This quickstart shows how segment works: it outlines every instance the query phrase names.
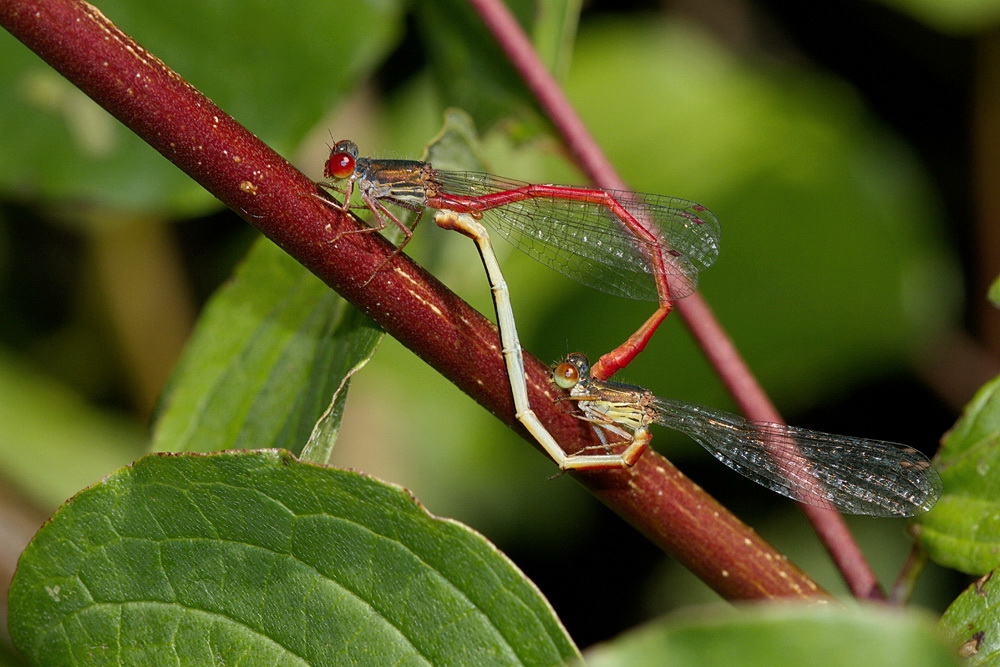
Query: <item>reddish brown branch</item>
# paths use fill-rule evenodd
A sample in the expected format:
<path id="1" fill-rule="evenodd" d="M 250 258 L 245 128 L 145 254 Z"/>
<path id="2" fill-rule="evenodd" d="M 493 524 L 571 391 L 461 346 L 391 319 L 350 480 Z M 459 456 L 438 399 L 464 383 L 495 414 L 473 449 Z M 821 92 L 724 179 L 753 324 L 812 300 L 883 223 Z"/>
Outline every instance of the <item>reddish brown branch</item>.
<path id="1" fill-rule="evenodd" d="M 341 234 L 362 228 L 357 221 L 319 202 L 314 184 L 167 67 L 115 27 L 92 6 L 72 0 L 8 0 L 0 5 L 0 20 L 8 30 L 142 138 L 486 408 L 524 434 L 515 421 L 495 327 L 375 233 Z M 826 596 L 809 578 L 658 455 L 650 451 L 633 470 L 573 475 L 628 521 L 730 600 L 781 597 L 813 598 Z M 533 357 L 525 356 L 531 400 L 540 418 L 569 452 L 595 444 L 590 431 L 551 400 L 553 395 L 547 367 Z"/>

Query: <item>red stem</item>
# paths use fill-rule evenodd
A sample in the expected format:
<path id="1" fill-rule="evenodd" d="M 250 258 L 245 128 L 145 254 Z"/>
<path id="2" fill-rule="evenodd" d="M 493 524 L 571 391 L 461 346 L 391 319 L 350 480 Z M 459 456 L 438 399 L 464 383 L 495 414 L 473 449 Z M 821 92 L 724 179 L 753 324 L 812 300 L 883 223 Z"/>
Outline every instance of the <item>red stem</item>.
<path id="1" fill-rule="evenodd" d="M 472 397 L 526 437 L 516 422 L 495 326 L 375 233 L 341 234 L 347 230 L 365 229 L 357 220 L 318 201 L 317 186 L 116 27 L 95 8 L 78 0 L 7 0 L 0 4 L 0 24 L 137 134 Z M 633 469 L 572 474 L 574 478 L 729 600 L 782 597 L 814 598 L 827 596 L 808 577 L 656 453 L 648 452 Z M 556 404 L 547 366 L 525 354 L 530 399 L 539 417 L 569 452 L 596 444 L 591 430 Z"/>
<path id="2" fill-rule="evenodd" d="M 583 171 L 600 187 L 625 190 L 629 189 L 588 131 L 556 80 L 544 66 L 521 27 L 501 0 L 468 0 L 483 20 L 537 99 L 540 105 L 561 135 Z M 692 334 L 740 408 L 749 419 L 780 423 L 784 421 L 701 296 L 696 293 L 675 303 Z M 801 504 L 802 509 L 818 534 L 855 596 L 867 599 L 885 599 L 872 570 L 841 516 L 835 512 Z"/>

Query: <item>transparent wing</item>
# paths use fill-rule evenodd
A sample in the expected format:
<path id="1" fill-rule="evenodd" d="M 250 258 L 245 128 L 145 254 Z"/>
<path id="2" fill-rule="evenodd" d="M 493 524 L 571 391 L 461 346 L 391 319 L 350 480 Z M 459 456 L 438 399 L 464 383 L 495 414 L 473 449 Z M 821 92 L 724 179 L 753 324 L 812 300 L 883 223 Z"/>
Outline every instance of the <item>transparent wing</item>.
<path id="1" fill-rule="evenodd" d="M 690 436 L 729 467 L 766 488 L 806 504 L 848 513 L 885 517 L 905 517 L 922 513 L 930 509 L 940 497 L 942 488 L 940 477 L 927 457 L 911 447 L 882 441 L 830 434 L 772 423 L 750 421 L 736 415 L 680 401 L 655 398 L 656 422 Z"/>
<path id="2" fill-rule="evenodd" d="M 634 218 L 643 222 L 651 232 L 652 239 L 641 239 L 628 229 L 610 207 L 570 198 L 534 197 L 508 203 L 483 212 L 484 220 L 511 243 L 536 260 L 586 285 L 617 296 L 656 301 L 658 297 L 650 257 L 653 252 L 662 253 L 673 299 L 687 296 L 696 289 L 698 272 L 714 263 L 719 253 L 719 224 L 715 216 L 702 206 L 691 201 L 659 195 L 609 190 L 597 190 L 565 186 L 569 193 L 607 192 Z M 482 173 L 435 171 L 435 177 L 447 194 L 473 197 L 530 187 L 526 183 Z"/>

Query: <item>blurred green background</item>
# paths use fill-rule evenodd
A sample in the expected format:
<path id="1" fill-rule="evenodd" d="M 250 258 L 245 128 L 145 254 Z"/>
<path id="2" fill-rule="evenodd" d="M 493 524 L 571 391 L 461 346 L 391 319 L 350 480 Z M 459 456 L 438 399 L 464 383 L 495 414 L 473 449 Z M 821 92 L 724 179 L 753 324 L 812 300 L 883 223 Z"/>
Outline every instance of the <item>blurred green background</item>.
<path id="1" fill-rule="evenodd" d="M 580 10 L 573 2 L 512 3 L 592 132 L 633 189 L 684 197 L 709 206 L 722 223 L 722 256 L 701 278 L 702 291 L 788 420 L 807 427 L 912 443 L 930 453 L 964 401 L 996 366 L 997 339 L 982 294 L 998 262 L 989 234 L 993 193 L 990 133 L 997 115 L 990 96 L 1000 3 L 842 2 L 804 10 L 797 2 L 593 3 Z M 0 36 L 0 349 L 0 578 L 4 594 L 18 554 L 39 524 L 67 497 L 145 452 L 154 404 L 204 302 L 227 277 L 255 238 L 255 232 L 11 38 Z M 366 155 L 417 159 L 451 106 L 470 112 L 479 126 L 490 171 L 526 181 L 582 182 L 493 42 L 462 2 L 260 2 L 98 2 L 107 16 L 296 165 L 318 180 L 329 144 L 352 137 Z M 565 477 L 551 481 L 552 465 L 397 343 L 388 339 L 353 384 L 343 430 L 331 463 L 357 468 L 410 488 L 434 513 L 466 521 L 500 546 L 539 584 L 582 647 L 676 605 L 715 598 Z M 653 304 L 622 300 L 586 289 L 497 242 L 525 349 L 554 362 L 570 350 L 597 356 L 615 346 L 652 312 Z M 654 444 L 829 588 L 838 582 L 796 509 L 720 466 L 692 443 L 658 430 Z M 728 408 L 732 405 L 675 315 L 622 378 L 667 396 Z M 474 246 L 425 222 L 406 251 L 491 318 L 490 294 Z M 883 578 L 891 576 L 907 546 L 901 522 L 854 520 Z M 607 597 L 602 618 L 574 617 L 575 588 L 565 574 L 596 567 L 625 574 L 594 582 L 587 594 Z M 922 600 L 940 608 L 948 581 L 931 575 Z"/>

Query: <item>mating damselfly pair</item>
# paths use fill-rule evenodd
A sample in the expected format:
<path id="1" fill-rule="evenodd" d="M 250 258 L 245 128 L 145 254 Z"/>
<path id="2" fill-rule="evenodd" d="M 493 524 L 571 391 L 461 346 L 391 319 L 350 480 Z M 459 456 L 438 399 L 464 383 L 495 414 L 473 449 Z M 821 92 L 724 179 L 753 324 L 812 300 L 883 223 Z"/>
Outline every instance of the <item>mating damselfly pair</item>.
<path id="1" fill-rule="evenodd" d="M 672 308 L 672 302 L 695 291 L 698 272 L 712 264 L 719 254 L 719 221 L 705 207 L 684 199 L 625 191 L 553 185 L 535 185 L 478 172 L 436 170 L 430 163 L 412 160 L 381 160 L 359 156 L 355 143 L 342 140 L 333 146 L 325 167 L 325 177 L 346 184 L 342 209 L 347 211 L 355 189 L 374 217 L 373 231 L 385 228 L 390 222 L 402 229 L 407 243 L 412 230 L 387 208 L 389 204 L 420 213 L 432 208 L 436 225 L 463 233 L 476 241 L 491 283 L 502 344 L 517 417 L 562 470 L 621 468 L 634 465 L 649 443 L 649 425 L 657 423 L 689 435 L 729 467 L 769 489 L 808 504 L 851 513 L 879 516 L 909 516 L 928 510 L 941 494 L 941 480 L 928 459 L 915 449 L 903 445 L 749 420 L 711 408 L 656 397 L 645 389 L 606 380 L 634 359 Z M 592 368 L 584 355 L 571 355 L 554 368 L 554 380 L 580 408 L 580 417 L 592 423 L 604 444 L 600 452 L 567 453 L 538 420 L 529 403 L 521 351 L 506 285 L 482 219 L 517 247 L 539 261 L 583 283 L 615 295 L 658 301 L 658 308 L 648 320 L 619 347 L 605 355 Z"/>

